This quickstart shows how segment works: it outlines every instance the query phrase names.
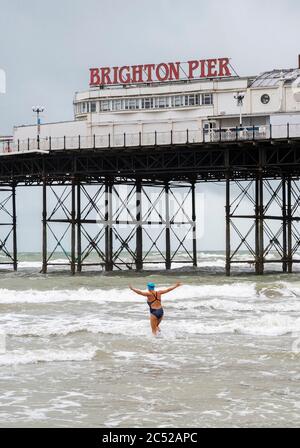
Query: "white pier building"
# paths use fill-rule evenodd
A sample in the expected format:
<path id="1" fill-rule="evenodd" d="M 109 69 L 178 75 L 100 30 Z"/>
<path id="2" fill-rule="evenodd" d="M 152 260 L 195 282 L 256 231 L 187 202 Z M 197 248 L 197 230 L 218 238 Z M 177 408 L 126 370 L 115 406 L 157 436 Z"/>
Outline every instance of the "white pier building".
<path id="1" fill-rule="evenodd" d="M 81 136 L 82 145 L 90 146 L 93 136 L 97 147 L 112 146 L 122 146 L 126 137 L 126 145 L 153 144 L 155 138 L 157 143 L 169 143 L 171 131 L 174 143 L 184 142 L 188 131 L 190 142 L 215 140 L 219 138 L 231 140 L 236 132 L 247 135 L 254 131 L 256 138 L 268 138 L 271 124 L 274 137 L 285 136 L 287 123 L 291 134 L 300 135 L 300 68 L 292 69 L 278 69 L 265 72 L 257 76 L 240 77 L 233 75 L 226 66 L 223 72 L 213 71 L 197 76 L 188 76 L 185 80 L 170 75 L 167 80 L 145 80 L 140 77 L 133 83 L 131 77 L 123 78 L 116 84 L 106 77 L 108 82 L 90 86 L 89 90 L 74 93 L 74 117 L 73 121 L 41 124 L 39 130 L 40 144 L 46 149 L 51 136 L 53 150 L 58 140 L 64 137 L 76 147 L 77 137 Z M 18 145 L 19 150 L 25 150 L 29 144 L 27 139 L 36 139 L 38 130 L 37 124 L 14 127 L 14 146 Z M 164 69 L 168 69 L 167 64 L 159 64 Z M 224 58 L 214 61 L 230 61 Z M 102 73 L 107 74 L 105 67 Z"/>

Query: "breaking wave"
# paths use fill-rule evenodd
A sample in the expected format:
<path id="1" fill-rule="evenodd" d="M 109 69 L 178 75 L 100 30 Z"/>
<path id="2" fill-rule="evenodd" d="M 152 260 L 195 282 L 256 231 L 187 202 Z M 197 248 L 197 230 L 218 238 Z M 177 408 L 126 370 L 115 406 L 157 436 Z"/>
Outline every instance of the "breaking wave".
<path id="1" fill-rule="evenodd" d="M 66 350 L 28 350 L 30 351 L 16 350 L 10 351 L 5 354 L 0 354 L 0 366 L 6 366 L 21 365 L 45 362 L 58 362 L 73 361 L 75 362 L 92 360 L 95 356 L 97 351 L 97 347 L 89 346 L 90 347 L 85 346 L 85 347 L 80 349 Z"/>

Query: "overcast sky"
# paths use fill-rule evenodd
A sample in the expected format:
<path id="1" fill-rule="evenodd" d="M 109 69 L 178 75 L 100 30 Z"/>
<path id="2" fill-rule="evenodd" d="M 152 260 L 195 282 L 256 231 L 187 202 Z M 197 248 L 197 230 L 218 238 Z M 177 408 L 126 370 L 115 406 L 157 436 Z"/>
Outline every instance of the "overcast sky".
<path id="1" fill-rule="evenodd" d="M 184 61 L 196 58 L 227 56 L 232 58 L 232 63 L 239 74 L 252 75 L 268 69 L 295 67 L 300 49 L 299 38 L 300 2 L 295 0 L 254 0 L 250 1 L 234 0 L 208 2 L 200 0 L 126 0 L 105 1 L 101 0 L 14 0 L 6 1 L 0 0 L 0 30 L 1 36 L 0 65 L 7 73 L 7 94 L 0 97 L 0 133 L 10 133 L 13 125 L 34 122 L 31 106 L 39 103 L 46 107 L 44 122 L 72 119 L 72 103 L 74 91 L 88 88 L 89 75 L 88 68 L 94 66 L 117 65 L 179 60 Z"/>
<path id="2" fill-rule="evenodd" d="M 233 0 L 208 2 L 200 0 L 127 0 L 104 1 L 100 0 L 12 0 L 8 1 L 0 0 L 0 31 L 1 35 L 0 58 L 0 68 L 5 70 L 7 78 L 7 94 L 0 94 L 0 134 L 10 134 L 14 125 L 33 123 L 35 119 L 31 110 L 33 105 L 43 105 L 46 109 L 42 121 L 55 121 L 73 119 L 72 99 L 75 91 L 88 88 L 89 76 L 89 67 L 96 66 L 153 63 L 164 61 L 183 61 L 198 58 L 229 56 L 236 71 L 241 75 L 253 75 L 269 69 L 296 67 L 300 48 L 300 2 L 295 0 Z M 24 218 L 23 231 L 32 227 L 30 219 Z M 23 203 L 19 210 L 21 217 L 25 209 Z M 39 210 L 37 206 L 35 215 L 39 216 Z"/>

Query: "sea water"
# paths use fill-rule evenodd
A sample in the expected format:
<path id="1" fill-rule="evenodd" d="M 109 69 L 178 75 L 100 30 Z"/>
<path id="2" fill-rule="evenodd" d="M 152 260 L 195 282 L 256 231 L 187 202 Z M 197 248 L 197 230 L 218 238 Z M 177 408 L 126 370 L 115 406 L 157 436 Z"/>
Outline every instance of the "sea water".
<path id="1" fill-rule="evenodd" d="M 300 425 L 300 273 L 281 275 L 278 264 L 269 267 L 270 272 L 265 277 L 257 277 L 247 272 L 248 268 L 241 264 L 231 278 L 224 277 L 224 254 L 211 253 L 198 253 L 199 265 L 198 269 L 188 268 L 183 264 L 167 274 L 160 267 L 138 274 L 134 272 L 117 272 L 107 275 L 98 270 L 71 277 L 64 267 L 45 275 L 40 274 L 40 254 L 22 254 L 18 274 L 2 269 L 0 295 L 0 337 L 6 350 L 0 350 L 0 427 L 7 427 L 172 427 L 295 427 Z M 149 311 L 144 297 L 136 295 L 129 290 L 128 284 L 144 289 L 149 280 L 163 288 L 179 280 L 184 285 L 163 297 L 165 316 L 161 324 L 162 335 L 157 338 L 152 336 L 149 323 Z"/>

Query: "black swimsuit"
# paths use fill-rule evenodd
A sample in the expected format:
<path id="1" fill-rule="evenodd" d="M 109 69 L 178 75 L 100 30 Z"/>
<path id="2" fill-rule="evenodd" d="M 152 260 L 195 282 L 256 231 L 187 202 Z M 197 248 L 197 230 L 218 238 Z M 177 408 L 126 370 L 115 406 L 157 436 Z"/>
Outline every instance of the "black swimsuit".
<path id="1" fill-rule="evenodd" d="M 164 312 L 162 307 L 158 309 L 154 309 L 150 306 L 155 302 L 157 301 L 161 302 L 160 301 L 157 297 L 157 293 L 155 293 L 155 300 L 151 301 L 152 302 L 147 301 L 148 304 L 150 309 L 150 313 L 156 317 L 158 319 L 162 318 Z"/>

